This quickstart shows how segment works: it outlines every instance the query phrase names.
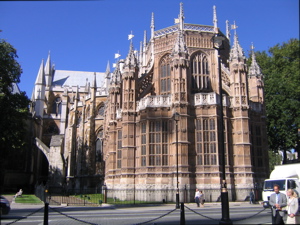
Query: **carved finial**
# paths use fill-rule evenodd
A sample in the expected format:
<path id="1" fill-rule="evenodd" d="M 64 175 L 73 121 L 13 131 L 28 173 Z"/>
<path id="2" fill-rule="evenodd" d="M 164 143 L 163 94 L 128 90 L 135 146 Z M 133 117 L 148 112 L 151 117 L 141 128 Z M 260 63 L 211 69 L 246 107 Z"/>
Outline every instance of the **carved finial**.
<path id="1" fill-rule="evenodd" d="M 110 79 L 110 84 L 113 85 L 115 85 L 119 83 L 121 79 L 120 64 L 120 62 L 119 62 L 117 63 L 116 63 L 114 72 L 113 73 L 111 81 Z"/>
<path id="2" fill-rule="evenodd" d="M 154 14 L 152 11 L 151 23 L 151 27 L 150 25 L 151 31 L 151 39 L 155 38 L 154 37 L 154 28 L 155 30 L 154 21 Z"/>
<path id="3" fill-rule="evenodd" d="M 145 29 L 144 32 L 144 40 L 143 42 L 144 52 L 146 47 L 147 41 L 147 33 Z"/>
<path id="4" fill-rule="evenodd" d="M 118 53 L 115 53 L 115 59 L 117 59 L 122 55 L 119 54 L 119 50 Z"/>
<path id="5" fill-rule="evenodd" d="M 109 74 L 110 72 L 110 64 L 108 60 L 106 70 L 106 72 L 104 73 Z"/>
<path id="6" fill-rule="evenodd" d="M 143 43 L 144 42 L 140 41 L 140 45 L 139 56 L 139 62 L 141 66 L 143 63 L 143 56 L 142 58 L 143 52 Z"/>
<path id="7" fill-rule="evenodd" d="M 254 48 L 255 48 L 253 44 L 253 41 L 251 45 L 252 59 L 251 66 L 249 68 L 249 76 L 256 76 L 261 75 L 261 70 L 256 60 L 256 57 L 254 52 Z"/>
<path id="8" fill-rule="evenodd" d="M 129 66 L 129 67 L 133 66 L 133 67 L 137 66 L 137 62 L 136 57 L 134 50 L 132 39 L 130 41 L 130 45 L 129 52 L 126 58 L 125 62 L 125 66 Z"/>
<path id="9" fill-rule="evenodd" d="M 181 1 L 180 6 L 180 13 L 179 18 L 180 26 L 180 30 L 183 30 L 184 26 L 184 15 L 183 4 Z"/>
<path id="10" fill-rule="evenodd" d="M 214 29 L 215 33 L 218 33 L 217 18 L 216 7 L 214 4 L 213 9 L 213 19 Z"/>
<path id="11" fill-rule="evenodd" d="M 238 41 L 238 38 L 236 30 L 237 26 L 236 27 L 235 20 L 233 25 L 231 25 L 231 29 L 234 29 L 235 31 L 234 36 L 234 40 L 233 45 L 231 49 L 230 56 L 230 60 L 237 59 L 239 61 L 244 61 L 245 59 L 244 53 L 243 50 Z"/>
<path id="12" fill-rule="evenodd" d="M 239 26 L 236 26 L 235 20 L 233 25 L 231 25 L 231 29 L 234 30 L 234 39 L 237 35 L 236 30 L 238 27 Z"/>
<path id="13" fill-rule="evenodd" d="M 131 39 L 130 43 L 129 54 L 134 51 L 132 50 L 134 49 L 133 46 L 133 41 Z"/>
<path id="14" fill-rule="evenodd" d="M 131 32 L 128 36 L 128 40 L 130 40 L 135 36 L 132 34 L 132 30 Z"/>
<path id="15" fill-rule="evenodd" d="M 97 88 L 96 76 L 96 72 L 94 72 L 94 78 L 92 86 L 92 88 Z"/>
<path id="16" fill-rule="evenodd" d="M 230 41 L 230 35 L 231 37 L 230 30 L 229 22 L 227 19 L 226 22 L 226 36 L 229 41 Z"/>

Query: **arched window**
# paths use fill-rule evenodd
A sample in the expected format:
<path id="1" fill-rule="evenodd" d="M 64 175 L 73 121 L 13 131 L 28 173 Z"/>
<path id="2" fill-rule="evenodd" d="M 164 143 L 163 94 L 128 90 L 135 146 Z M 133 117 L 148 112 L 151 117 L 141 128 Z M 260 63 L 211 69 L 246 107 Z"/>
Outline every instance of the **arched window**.
<path id="1" fill-rule="evenodd" d="M 103 130 L 100 130 L 97 136 L 96 143 L 96 162 L 102 162 L 103 158 L 103 147 L 102 149 L 103 145 L 102 147 L 103 134 Z"/>
<path id="2" fill-rule="evenodd" d="M 52 109 L 51 113 L 56 114 L 56 115 L 61 114 L 61 105 L 62 105 L 61 103 L 62 101 L 60 97 L 58 95 L 54 100 L 52 104 Z"/>
<path id="3" fill-rule="evenodd" d="M 210 89 L 210 82 L 209 75 L 210 73 L 208 60 L 206 55 L 200 52 L 193 56 L 191 63 L 192 79 L 192 92 L 196 93 L 198 92 L 205 91 L 209 91 Z"/>
<path id="4" fill-rule="evenodd" d="M 170 94 L 171 88 L 171 74 L 170 59 L 169 55 L 165 55 L 167 56 L 163 57 L 160 63 L 160 89 L 161 95 L 165 95 Z"/>

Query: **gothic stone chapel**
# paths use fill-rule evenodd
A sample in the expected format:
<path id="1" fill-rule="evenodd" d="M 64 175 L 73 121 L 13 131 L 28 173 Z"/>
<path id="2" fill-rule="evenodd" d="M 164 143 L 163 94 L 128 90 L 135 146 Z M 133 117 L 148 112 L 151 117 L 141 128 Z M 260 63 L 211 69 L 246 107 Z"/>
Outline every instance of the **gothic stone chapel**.
<path id="1" fill-rule="evenodd" d="M 112 73 L 108 64 L 106 71 L 102 73 L 56 70 L 49 55 L 45 65 L 42 61 L 36 80 L 32 98 L 32 114 L 36 118 L 35 129 L 35 144 L 38 151 L 38 162 L 36 180 L 41 181 L 43 167 L 49 172 L 47 180 L 49 186 L 65 188 L 69 190 L 76 189 L 100 188 L 105 184 L 108 190 L 108 196 L 123 200 L 164 201 L 175 201 L 176 186 L 178 181 L 180 201 L 189 201 L 193 199 L 195 187 L 203 190 L 207 200 L 215 201 L 219 198 L 222 169 L 222 163 L 220 151 L 220 113 L 223 109 L 225 162 L 227 186 L 230 200 L 244 200 L 252 188 L 261 183 L 268 175 L 268 158 L 263 84 L 261 72 L 252 51 L 252 63 L 248 68 L 243 50 L 239 43 L 236 30 L 231 44 L 228 21 L 225 35 L 218 29 L 217 22 L 216 7 L 213 8 L 213 26 L 207 25 L 188 24 L 184 22 L 184 10 L 181 2 L 179 16 L 174 25 L 155 31 L 154 14 L 152 13 L 150 28 L 150 39 L 144 31 L 144 39 L 140 46 L 140 51 L 134 51 L 133 43 L 131 38 L 128 54 L 125 59 L 118 59 L 115 69 Z M 220 52 L 221 62 L 222 94 L 219 90 L 218 50 L 214 48 L 213 37 L 217 34 L 224 37 L 223 48 Z M 223 108 L 219 107 L 222 100 Z"/>

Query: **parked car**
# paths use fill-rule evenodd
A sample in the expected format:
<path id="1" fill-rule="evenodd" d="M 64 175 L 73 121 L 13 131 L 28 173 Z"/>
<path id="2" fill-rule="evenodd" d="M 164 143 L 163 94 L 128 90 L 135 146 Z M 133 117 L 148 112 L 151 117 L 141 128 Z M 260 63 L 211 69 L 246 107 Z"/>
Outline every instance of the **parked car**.
<path id="1" fill-rule="evenodd" d="M 9 201 L 5 198 L 6 197 L 0 196 L 0 215 L 5 215 L 9 213 L 10 211 L 10 205 Z"/>

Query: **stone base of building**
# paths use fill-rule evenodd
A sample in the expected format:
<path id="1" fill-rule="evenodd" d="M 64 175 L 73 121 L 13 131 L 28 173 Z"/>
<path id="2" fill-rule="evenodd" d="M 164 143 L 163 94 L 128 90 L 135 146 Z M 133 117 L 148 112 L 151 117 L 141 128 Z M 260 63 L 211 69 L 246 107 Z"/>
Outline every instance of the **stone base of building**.
<path id="1" fill-rule="evenodd" d="M 176 201 L 176 195 L 177 189 L 173 187 L 167 186 L 163 187 L 160 185 L 155 185 L 139 186 L 135 187 L 131 185 L 127 185 L 126 189 L 122 184 L 117 187 L 112 188 L 108 187 L 107 192 L 107 197 L 117 199 L 121 201 L 135 201 L 156 202 L 160 202 L 164 203 Z M 246 201 L 249 195 L 251 188 L 236 188 L 234 189 L 228 188 L 228 193 L 229 201 Z M 203 191 L 205 198 L 207 202 L 221 202 L 221 192 L 220 188 L 214 187 L 206 188 L 196 187 Z M 186 185 L 179 188 L 179 194 L 180 202 L 194 202 L 195 190 L 194 185 Z"/>

